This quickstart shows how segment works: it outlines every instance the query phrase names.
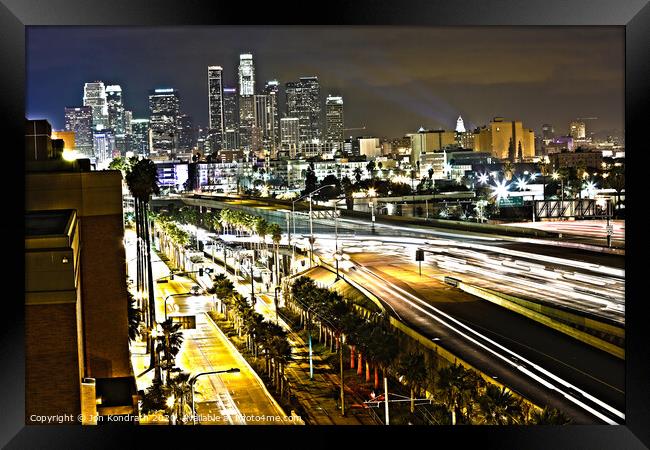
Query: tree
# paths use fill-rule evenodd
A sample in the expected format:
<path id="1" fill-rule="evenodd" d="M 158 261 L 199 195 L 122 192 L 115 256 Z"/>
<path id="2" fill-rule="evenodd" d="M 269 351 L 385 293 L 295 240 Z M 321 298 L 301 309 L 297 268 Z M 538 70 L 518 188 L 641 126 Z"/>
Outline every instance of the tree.
<path id="1" fill-rule="evenodd" d="M 317 178 L 315 173 L 314 166 L 313 162 L 310 162 L 307 168 L 305 175 L 305 188 L 302 192 L 302 196 L 312 192 L 316 189 L 317 182 Z"/>
<path id="2" fill-rule="evenodd" d="M 339 196 L 341 189 L 341 181 L 334 175 L 330 174 L 325 177 L 321 182 L 319 188 L 321 187 L 334 185 L 334 187 L 327 187 L 321 190 L 316 194 L 319 198 L 326 199 L 331 199 L 336 198 Z"/>
<path id="3" fill-rule="evenodd" d="M 159 343 L 156 348 L 156 352 L 160 352 L 164 353 L 165 367 L 167 370 L 167 384 L 170 384 L 170 376 L 175 360 L 176 355 L 178 354 L 182 346 L 183 338 L 182 332 L 180 331 L 181 323 L 176 323 L 170 318 L 161 323 L 162 335 L 158 336 Z"/>
<path id="4" fill-rule="evenodd" d="M 533 425 L 567 425 L 571 423 L 571 419 L 567 417 L 564 413 L 556 409 L 552 409 L 546 407 L 541 411 L 536 410 L 532 412 L 531 417 L 528 424 Z"/>
<path id="5" fill-rule="evenodd" d="M 360 167 L 356 167 L 353 171 L 353 174 L 355 178 L 356 182 L 356 183 L 360 183 L 361 179 L 362 179 L 363 173 L 362 169 Z"/>
<path id="6" fill-rule="evenodd" d="M 149 297 L 148 308 L 150 328 L 155 326 L 155 303 L 152 268 L 151 263 L 151 251 L 148 212 L 148 206 L 151 196 L 160 192 L 157 175 L 157 169 L 153 161 L 145 158 L 130 166 L 130 170 L 126 175 L 126 182 L 129 189 L 134 198 L 136 217 L 136 232 L 138 239 L 138 285 L 138 292 L 142 292 L 144 285 L 144 270 L 145 264 L 147 269 L 147 282 Z M 153 349 L 153 343 L 151 343 L 151 368 L 155 367 L 155 353 Z M 160 377 L 159 371 L 156 370 L 156 379 Z"/>
<path id="7" fill-rule="evenodd" d="M 488 385 L 484 394 L 479 397 L 478 401 L 480 413 L 484 424 L 493 425 L 507 425 L 520 424 L 523 418 L 522 413 L 521 402 L 505 387 L 499 388 L 497 385 Z"/>
<path id="8" fill-rule="evenodd" d="M 518 144 L 517 156 L 517 160 L 520 162 L 523 162 L 523 153 L 521 141 L 519 141 Z"/>
<path id="9" fill-rule="evenodd" d="M 508 161 L 513 162 L 514 162 L 515 158 L 515 147 L 512 138 L 509 139 L 508 150 Z"/>
<path id="10" fill-rule="evenodd" d="M 403 375 L 410 388 L 411 404 L 411 413 L 414 413 L 415 407 L 415 394 L 425 385 L 427 378 L 427 374 L 424 356 L 420 353 L 410 353 L 401 355 L 398 365 L 398 372 Z"/>
<path id="11" fill-rule="evenodd" d="M 353 192 L 353 186 L 351 180 L 346 175 L 341 181 L 341 186 L 343 190 L 345 196 L 346 206 L 348 210 L 353 210 L 354 203 Z"/>
<path id="12" fill-rule="evenodd" d="M 439 399 L 446 405 L 451 416 L 452 425 L 456 425 L 457 421 L 457 415 L 462 414 L 462 410 L 469 406 L 472 399 L 476 394 L 477 384 L 475 378 L 471 376 L 471 373 L 458 364 L 454 364 L 446 367 L 438 371 L 438 376 L 435 383 L 438 390 L 437 394 Z"/>
<path id="13" fill-rule="evenodd" d="M 141 334 L 140 328 L 142 321 L 142 315 L 141 310 L 137 308 L 135 299 L 130 291 L 127 291 L 128 309 L 128 328 L 129 340 L 132 341 L 136 340 Z"/>
<path id="14" fill-rule="evenodd" d="M 366 169 L 371 179 L 374 179 L 374 175 L 375 167 L 376 166 L 374 161 L 369 161 L 366 165 Z"/>

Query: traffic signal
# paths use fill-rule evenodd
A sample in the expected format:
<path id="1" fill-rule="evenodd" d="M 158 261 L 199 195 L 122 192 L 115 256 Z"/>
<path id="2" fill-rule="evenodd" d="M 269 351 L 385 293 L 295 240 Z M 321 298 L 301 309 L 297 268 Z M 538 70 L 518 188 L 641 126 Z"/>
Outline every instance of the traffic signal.
<path id="1" fill-rule="evenodd" d="M 204 272 L 204 269 L 203 268 L 199 268 L 198 272 L 199 274 L 199 276 L 203 276 Z"/>
<path id="2" fill-rule="evenodd" d="M 172 280 L 174 279 L 174 274 L 172 274 L 174 273 L 170 274 L 169 279 Z"/>
<path id="3" fill-rule="evenodd" d="M 205 268 L 205 272 L 208 274 L 212 274 L 214 271 L 214 269 L 212 268 Z"/>

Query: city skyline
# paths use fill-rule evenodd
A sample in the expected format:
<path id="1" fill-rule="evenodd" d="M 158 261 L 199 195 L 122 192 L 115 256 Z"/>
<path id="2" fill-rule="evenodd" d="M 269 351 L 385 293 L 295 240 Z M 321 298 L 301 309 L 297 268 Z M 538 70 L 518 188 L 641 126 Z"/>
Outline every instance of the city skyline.
<path id="1" fill-rule="evenodd" d="M 329 33 L 330 27 L 291 28 L 283 27 L 231 27 L 155 28 L 96 28 L 90 27 L 52 28 L 35 27 L 27 31 L 27 115 L 31 118 L 47 118 L 56 129 L 63 129 L 64 107 L 82 106 L 83 84 L 97 80 L 122 86 L 124 106 L 133 111 L 133 118 L 147 118 L 147 95 L 151 89 L 167 87 L 177 89 L 181 95 L 183 112 L 195 118 L 195 124 L 208 126 L 207 66 L 222 65 L 224 87 L 236 87 L 239 54 L 250 52 L 255 62 L 256 93 L 269 80 L 277 79 L 284 92 L 284 84 L 302 77 L 317 76 L 321 85 L 321 104 L 328 95 L 345 97 L 347 127 L 367 127 L 364 134 L 393 137 L 416 131 L 420 127 L 454 129 L 457 116 L 462 114 L 468 129 L 483 125 L 496 116 L 520 119 L 537 131 L 545 123 L 553 124 L 557 134 L 568 134 L 569 122 L 577 117 L 596 116 L 598 120 L 588 124 L 589 131 L 623 130 L 623 32 L 612 27 L 586 28 L 461 28 L 337 27 L 337 33 Z M 280 93 L 281 111 L 285 112 L 285 92 Z M 149 55 L 145 64 L 135 62 L 144 54 Z M 57 71 L 61 66 L 75 67 L 75 71 Z M 213 42 L 224 42 L 216 49 Z"/>

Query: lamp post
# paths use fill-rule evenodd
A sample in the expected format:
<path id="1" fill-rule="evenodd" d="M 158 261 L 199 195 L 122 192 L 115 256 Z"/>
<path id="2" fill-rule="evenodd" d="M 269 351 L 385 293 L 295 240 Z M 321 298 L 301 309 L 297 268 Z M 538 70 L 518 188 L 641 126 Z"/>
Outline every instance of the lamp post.
<path id="1" fill-rule="evenodd" d="M 195 396 L 194 385 L 198 378 L 205 375 L 209 375 L 225 373 L 236 373 L 240 372 L 240 368 L 231 368 L 226 370 L 216 371 L 203 372 L 196 375 L 189 380 L 191 387 L 192 411 L 192 419 L 194 426 L 196 423 L 195 400 Z"/>
<path id="2" fill-rule="evenodd" d="M 310 256 L 310 269 L 313 265 L 313 245 L 314 241 L 313 232 L 312 209 L 312 196 L 317 192 L 322 189 L 329 187 L 336 187 L 334 184 L 322 186 L 309 193 L 302 196 L 292 202 L 292 215 L 293 219 L 294 235 L 296 234 L 295 227 L 295 203 L 304 198 L 308 196 L 309 198 L 309 210 L 310 232 L 310 249 L 311 247 Z M 293 256 L 295 257 L 295 244 L 294 246 Z"/>
<path id="3" fill-rule="evenodd" d="M 190 295 L 188 296 L 193 296 L 194 294 L 190 292 L 185 292 L 183 293 L 177 293 L 168 295 L 164 300 L 164 312 L 165 322 L 168 318 L 167 311 L 167 300 L 172 297 L 181 296 L 185 296 Z"/>
<path id="4" fill-rule="evenodd" d="M 345 417 L 345 404 L 344 385 L 344 381 L 343 358 L 343 345 L 345 341 L 345 336 L 341 333 L 339 333 L 339 353 L 340 375 L 340 389 L 341 411 L 341 416 Z"/>

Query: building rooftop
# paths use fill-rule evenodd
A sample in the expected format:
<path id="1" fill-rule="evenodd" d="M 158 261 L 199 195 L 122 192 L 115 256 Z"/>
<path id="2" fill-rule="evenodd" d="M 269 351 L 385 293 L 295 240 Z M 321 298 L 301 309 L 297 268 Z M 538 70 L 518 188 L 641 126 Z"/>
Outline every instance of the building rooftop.
<path id="1" fill-rule="evenodd" d="M 74 210 L 54 210 L 50 211 L 29 211 L 25 213 L 25 237 L 48 236 L 59 236 L 66 235 L 68 231 L 70 222 L 74 215 Z"/>

